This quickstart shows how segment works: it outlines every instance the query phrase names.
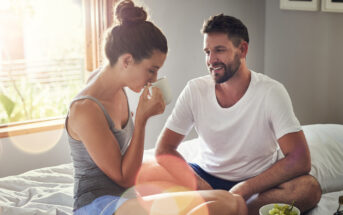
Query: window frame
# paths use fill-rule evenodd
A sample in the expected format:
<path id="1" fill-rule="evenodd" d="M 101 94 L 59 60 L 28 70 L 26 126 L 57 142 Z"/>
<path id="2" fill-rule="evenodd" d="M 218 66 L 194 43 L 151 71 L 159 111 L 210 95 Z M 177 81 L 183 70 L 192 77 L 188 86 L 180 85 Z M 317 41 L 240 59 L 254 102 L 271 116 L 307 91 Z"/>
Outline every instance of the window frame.
<path id="1" fill-rule="evenodd" d="M 107 28 L 111 26 L 113 22 L 113 7 L 118 0 L 82 0 L 85 35 L 85 48 L 86 52 L 85 54 L 86 72 L 91 72 L 100 66 L 103 58 L 102 49 L 102 40 Z M 64 128 L 64 122 L 65 116 L 59 116 L 61 117 L 44 118 L 36 120 L 23 121 L 3 124 L 0 124 L 0 138 L 5 138 L 19 135 L 28 134 Z"/>

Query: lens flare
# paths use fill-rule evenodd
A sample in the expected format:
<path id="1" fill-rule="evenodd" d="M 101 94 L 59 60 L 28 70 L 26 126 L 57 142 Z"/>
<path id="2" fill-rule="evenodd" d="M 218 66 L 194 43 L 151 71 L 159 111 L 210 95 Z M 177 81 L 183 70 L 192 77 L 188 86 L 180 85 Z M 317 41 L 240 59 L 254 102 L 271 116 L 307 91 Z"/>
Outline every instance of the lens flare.
<path id="1" fill-rule="evenodd" d="M 11 4 L 12 3 L 8 0 L 0 0 L 0 10 L 8 10 L 10 8 Z"/>
<path id="2" fill-rule="evenodd" d="M 29 135 L 24 135 L 12 136 L 9 132 L 9 137 L 11 141 L 17 148 L 26 153 L 31 154 L 38 154 L 46 152 L 53 148 L 58 142 L 61 138 L 63 131 L 63 129 L 57 129 L 59 130 L 54 130 L 50 131 L 33 133 Z"/>
<path id="3" fill-rule="evenodd" d="M 163 215 L 161 214 L 171 215 L 190 214 L 190 210 L 191 212 L 197 211 L 196 215 L 197 214 L 202 215 L 208 215 L 209 213 L 206 203 L 202 197 L 198 194 L 194 192 L 190 193 L 191 192 L 178 192 L 180 193 L 175 193 L 168 196 L 164 193 L 165 197 L 161 196 L 161 197 L 153 201 L 149 213 L 151 215 Z"/>
<path id="4" fill-rule="evenodd" d="M 165 214 L 167 215 L 182 214 L 194 208 L 199 205 L 204 203 L 203 198 L 195 192 L 190 193 L 186 191 L 196 191 L 196 177 L 193 171 L 183 159 L 170 155 L 163 155 L 156 157 L 157 162 L 153 160 L 147 161 L 143 163 L 137 175 L 134 188 L 135 192 L 138 196 L 138 200 L 143 208 L 148 211 L 150 215 Z"/>
<path id="5" fill-rule="evenodd" d="M 138 197 L 138 201 L 139 203 L 149 215 L 172 215 L 189 214 L 190 211 L 194 212 L 195 211 L 200 215 L 208 215 L 209 213 L 207 203 L 199 193 L 195 191 L 187 191 L 185 192 L 175 192 L 167 193 L 169 192 L 147 196 L 142 197 Z"/>
<path id="6" fill-rule="evenodd" d="M 187 188 L 189 190 L 196 190 L 197 183 L 195 174 L 190 166 L 182 159 L 178 157 L 171 155 L 162 155 L 155 157 L 158 162 L 151 160 L 153 161 L 148 161 L 143 163 L 137 175 L 135 185 L 158 182 L 167 182 L 173 184 L 175 186 L 179 186 Z"/>

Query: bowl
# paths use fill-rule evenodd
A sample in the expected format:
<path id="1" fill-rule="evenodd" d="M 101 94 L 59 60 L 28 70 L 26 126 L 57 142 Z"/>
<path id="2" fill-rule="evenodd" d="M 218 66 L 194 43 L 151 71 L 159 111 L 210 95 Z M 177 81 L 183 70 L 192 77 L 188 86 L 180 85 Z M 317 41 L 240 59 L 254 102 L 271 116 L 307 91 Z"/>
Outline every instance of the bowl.
<path id="1" fill-rule="evenodd" d="M 270 203 L 272 204 L 268 204 L 263 206 L 259 209 L 259 215 L 270 215 L 269 212 L 269 210 L 273 209 L 275 205 L 276 204 L 282 207 L 282 206 L 287 205 L 291 206 L 289 204 L 279 203 Z M 296 215 L 300 215 L 300 211 L 297 207 L 293 206 L 292 211 L 294 211 L 298 214 Z"/>

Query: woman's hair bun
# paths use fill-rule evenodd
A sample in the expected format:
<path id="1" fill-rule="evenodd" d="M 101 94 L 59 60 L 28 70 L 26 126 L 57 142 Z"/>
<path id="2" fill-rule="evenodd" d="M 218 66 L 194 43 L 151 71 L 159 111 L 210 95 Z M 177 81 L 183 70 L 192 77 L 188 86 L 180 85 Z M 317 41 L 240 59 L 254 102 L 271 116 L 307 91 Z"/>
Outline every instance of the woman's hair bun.
<path id="1" fill-rule="evenodd" d="M 138 23 L 146 21 L 147 17 L 147 14 L 143 7 L 136 7 L 132 1 L 133 0 L 123 0 L 118 3 L 115 10 L 115 15 L 120 24 L 129 24 Z"/>

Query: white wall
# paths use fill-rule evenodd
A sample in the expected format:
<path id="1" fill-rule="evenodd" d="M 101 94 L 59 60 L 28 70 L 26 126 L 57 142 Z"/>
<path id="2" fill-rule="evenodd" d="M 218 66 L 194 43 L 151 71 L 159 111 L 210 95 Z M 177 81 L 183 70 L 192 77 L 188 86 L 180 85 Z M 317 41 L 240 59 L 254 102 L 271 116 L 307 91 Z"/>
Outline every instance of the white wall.
<path id="1" fill-rule="evenodd" d="M 295 112 L 301 124 L 320 123 L 338 123 L 343 124 L 343 44 L 342 40 L 343 36 L 343 13 L 333 13 L 317 11 L 315 12 L 284 10 L 280 10 L 278 0 L 266 0 L 265 49 L 265 73 L 283 83 L 287 89 L 292 99 Z"/>
<path id="2" fill-rule="evenodd" d="M 71 162 L 70 156 L 69 147 L 66 141 L 66 133 L 61 129 L 55 130 L 30 134 L 10 137 L 11 138 L 0 138 L 0 177 L 18 174 L 33 169 Z"/>

